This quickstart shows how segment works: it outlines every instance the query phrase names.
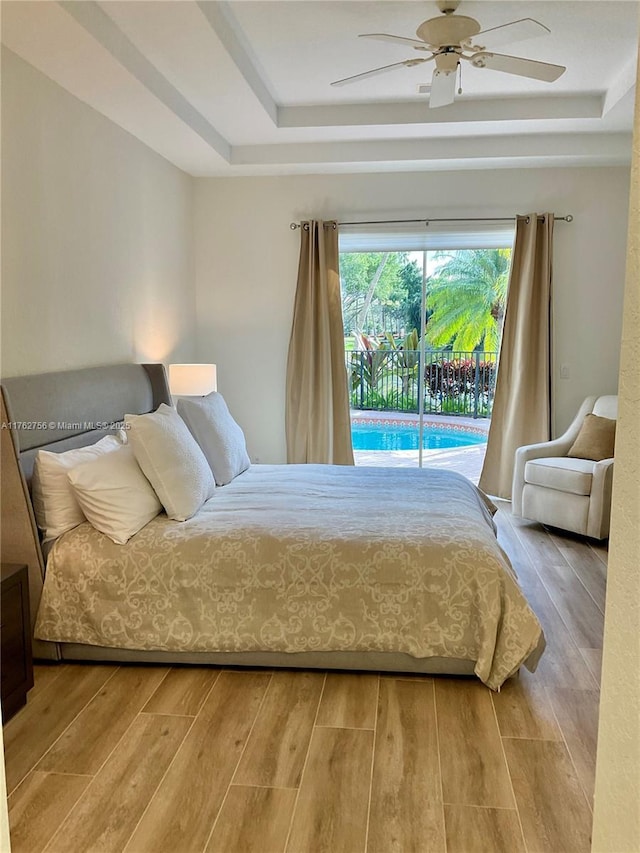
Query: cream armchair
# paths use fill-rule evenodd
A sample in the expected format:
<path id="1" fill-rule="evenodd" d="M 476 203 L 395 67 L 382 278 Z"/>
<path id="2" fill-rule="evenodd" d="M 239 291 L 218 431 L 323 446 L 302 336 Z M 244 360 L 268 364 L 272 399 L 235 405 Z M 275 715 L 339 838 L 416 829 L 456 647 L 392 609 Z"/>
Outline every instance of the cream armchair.
<path id="1" fill-rule="evenodd" d="M 516 452 L 512 492 L 512 512 L 514 516 L 526 518 L 597 539 L 608 538 L 613 470 L 613 458 L 595 461 L 570 457 L 566 455 L 577 437 L 585 417 L 589 413 L 612 419 L 617 419 L 617 396 L 613 396 L 590 397 L 585 400 L 572 423 L 563 435 L 552 441 L 520 447 Z"/>

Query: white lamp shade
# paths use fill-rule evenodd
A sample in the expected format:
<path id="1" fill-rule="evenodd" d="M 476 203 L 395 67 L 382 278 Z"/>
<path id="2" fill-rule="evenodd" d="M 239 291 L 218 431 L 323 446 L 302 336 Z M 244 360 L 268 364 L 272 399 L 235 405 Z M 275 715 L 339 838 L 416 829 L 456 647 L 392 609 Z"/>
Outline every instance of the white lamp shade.
<path id="1" fill-rule="evenodd" d="M 175 396 L 204 396 L 217 390 L 217 373 L 215 364 L 170 364 L 169 369 L 169 384 L 171 394 Z"/>

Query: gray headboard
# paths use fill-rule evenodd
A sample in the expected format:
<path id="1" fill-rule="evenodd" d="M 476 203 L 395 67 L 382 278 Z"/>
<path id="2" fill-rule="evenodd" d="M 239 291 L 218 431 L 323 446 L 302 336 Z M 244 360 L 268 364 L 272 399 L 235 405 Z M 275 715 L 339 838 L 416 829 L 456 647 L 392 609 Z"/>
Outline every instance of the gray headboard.
<path id="1" fill-rule="evenodd" d="M 126 414 L 143 414 L 154 410 L 162 403 L 171 404 L 171 397 L 163 364 L 121 364 L 2 379 L 2 465 L 0 478 L 2 535 L 0 540 L 2 562 L 28 563 L 32 626 L 40 599 L 44 573 L 44 561 L 30 498 L 29 487 L 35 456 L 40 449 L 58 452 L 89 445 L 115 430 Z M 55 644 L 35 643 L 33 653 L 40 657 L 57 658 Z"/>
<path id="2" fill-rule="evenodd" d="M 19 424 L 12 433 L 16 439 L 20 465 L 29 483 L 35 455 L 40 448 L 58 452 L 94 443 L 114 429 L 111 425 L 122 422 L 125 414 L 140 414 L 152 411 L 162 402 L 171 403 L 164 365 L 159 364 L 120 364 L 3 379 L 2 384 L 9 422 Z"/>

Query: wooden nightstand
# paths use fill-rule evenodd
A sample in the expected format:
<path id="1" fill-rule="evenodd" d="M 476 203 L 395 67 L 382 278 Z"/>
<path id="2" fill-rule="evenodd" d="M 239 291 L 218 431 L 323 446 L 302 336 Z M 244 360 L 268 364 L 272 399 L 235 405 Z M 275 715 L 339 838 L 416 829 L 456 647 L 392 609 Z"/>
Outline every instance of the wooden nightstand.
<path id="1" fill-rule="evenodd" d="M 1 563 L 0 636 L 1 658 L 1 699 L 3 724 L 26 703 L 27 692 L 33 685 L 33 673 L 28 578 L 28 570 L 26 565 Z"/>

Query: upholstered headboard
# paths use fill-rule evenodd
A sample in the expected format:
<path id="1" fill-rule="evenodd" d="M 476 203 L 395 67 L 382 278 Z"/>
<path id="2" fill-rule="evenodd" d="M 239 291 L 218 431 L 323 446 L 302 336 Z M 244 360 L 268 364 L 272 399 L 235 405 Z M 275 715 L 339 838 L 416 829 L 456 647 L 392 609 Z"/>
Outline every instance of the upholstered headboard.
<path id="1" fill-rule="evenodd" d="M 162 403 L 172 403 L 164 367 L 160 364 L 122 364 L 3 379 L 2 384 L 1 528 L 0 549 L 2 562 L 28 563 L 32 627 L 41 595 L 45 565 L 30 497 L 29 489 L 35 456 L 39 449 L 59 452 L 92 444 L 116 429 L 126 414 L 143 414 L 154 410 Z M 39 657 L 54 658 L 58 656 L 55 644 L 36 642 L 33 653 Z"/>

